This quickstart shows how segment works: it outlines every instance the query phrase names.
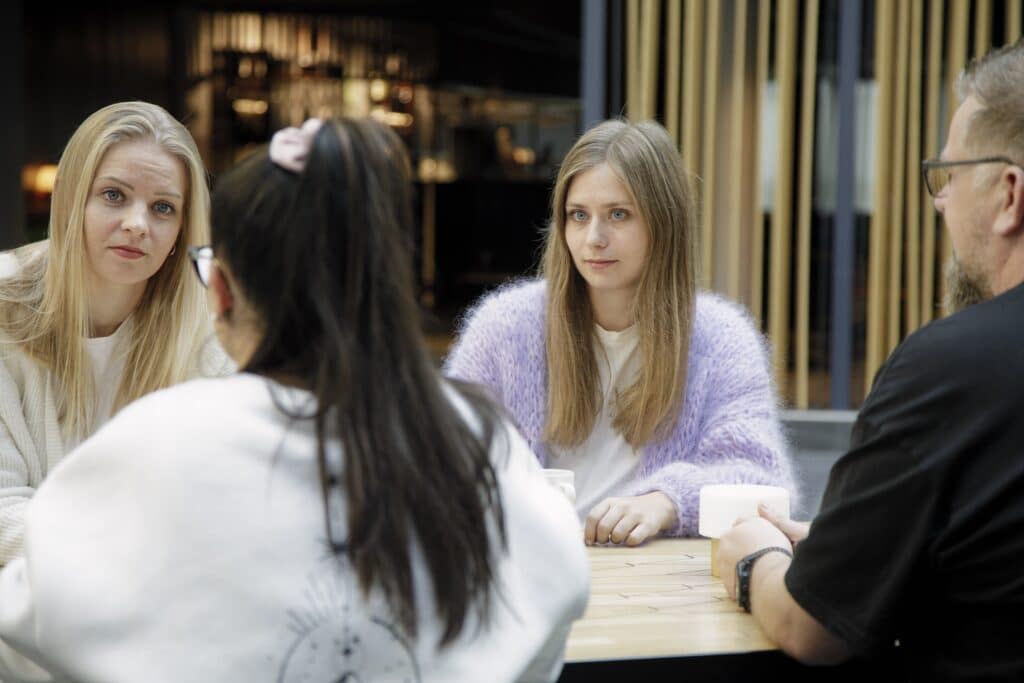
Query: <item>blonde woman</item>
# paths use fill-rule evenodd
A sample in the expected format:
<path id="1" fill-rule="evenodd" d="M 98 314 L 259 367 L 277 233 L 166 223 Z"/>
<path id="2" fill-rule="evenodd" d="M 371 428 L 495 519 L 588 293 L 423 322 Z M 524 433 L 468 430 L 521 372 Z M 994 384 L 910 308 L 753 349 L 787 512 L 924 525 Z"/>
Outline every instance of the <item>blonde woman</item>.
<path id="1" fill-rule="evenodd" d="M 91 115 L 73 134 L 60 160 L 52 200 L 48 239 L 0 255 L 0 565 L 21 553 L 24 511 L 36 488 L 67 452 L 131 400 L 199 374 L 218 372 L 222 360 L 211 340 L 210 320 L 202 289 L 191 275 L 187 246 L 209 242 L 209 192 L 202 162 L 189 132 L 162 108 L 143 102 L 125 102 L 108 106 Z"/>
<path id="2" fill-rule="evenodd" d="M 696 535 L 699 487 L 714 483 L 752 483 L 785 486 L 795 497 L 794 482 L 781 431 L 764 341 L 740 306 L 696 289 L 696 201 L 691 182 L 667 133 L 658 123 L 610 120 L 587 131 L 567 154 L 556 180 L 540 280 L 514 284 L 489 295 L 468 314 L 445 367 L 449 376 L 488 385 L 510 411 L 543 465 L 575 471 L 578 515 L 585 520 L 584 542 L 636 545 L 658 534 Z"/>

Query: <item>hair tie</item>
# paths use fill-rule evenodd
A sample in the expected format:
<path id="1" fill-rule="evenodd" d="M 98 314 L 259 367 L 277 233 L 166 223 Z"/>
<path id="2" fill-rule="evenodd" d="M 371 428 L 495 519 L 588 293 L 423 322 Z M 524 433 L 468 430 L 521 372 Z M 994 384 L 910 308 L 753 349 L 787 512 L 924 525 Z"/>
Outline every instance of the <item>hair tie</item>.
<path id="1" fill-rule="evenodd" d="M 280 130 L 273 135 L 269 149 L 269 156 L 271 161 L 284 169 L 297 173 L 303 172 L 312 144 L 313 138 L 323 124 L 322 119 L 312 118 L 305 121 L 300 128 L 290 127 Z"/>

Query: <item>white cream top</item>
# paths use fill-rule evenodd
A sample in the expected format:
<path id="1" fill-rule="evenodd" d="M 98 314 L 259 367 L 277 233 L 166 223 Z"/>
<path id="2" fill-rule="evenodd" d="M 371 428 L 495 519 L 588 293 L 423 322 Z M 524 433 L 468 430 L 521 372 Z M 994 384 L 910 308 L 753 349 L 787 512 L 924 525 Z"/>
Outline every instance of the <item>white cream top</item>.
<path id="1" fill-rule="evenodd" d="M 571 470 L 575 472 L 576 511 L 582 521 L 594 506 L 605 498 L 618 495 L 635 477 L 640 461 L 639 453 L 613 428 L 617 394 L 631 385 L 637 378 L 640 366 L 638 347 L 639 336 L 635 325 L 621 331 L 609 331 L 595 324 L 595 350 L 599 372 L 603 404 L 590 435 L 582 444 L 568 449 L 552 447 L 553 457 L 548 466 Z"/>
<path id="2" fill-rule="evenodd" d="M 121 324 L 113 334 L 103 337 L 89 338 L 85 340 L 85 346 L 92 362 L 94 383 L 96 391 L 96 414 L 93 426 L 93 432 L 110 419 L 113 404 L 125 366 L 127 350 L 122 342 L 127 335 L 130 322 Z"/>

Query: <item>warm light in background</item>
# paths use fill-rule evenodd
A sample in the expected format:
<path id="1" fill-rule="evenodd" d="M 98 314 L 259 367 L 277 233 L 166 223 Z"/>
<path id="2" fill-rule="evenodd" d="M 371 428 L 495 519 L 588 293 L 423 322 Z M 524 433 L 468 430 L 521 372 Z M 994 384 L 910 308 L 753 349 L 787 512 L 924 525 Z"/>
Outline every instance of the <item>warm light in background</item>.
<path id="1" fill-rule="evenodd" d="M 424 182 L 453 182 L 456 178 L 456 174 L 453 166 L 449 160 L 439 160 L 429 157 L 421 159 L 419 163 L 418 172 L 419 179 Z"/>
<path id="2" fill-rule="evenodd" d="M 387 111 L 382 108 L 375 108 L 370 113 L 371 117 L 388 125 L 394 127 L 407 127 L 412 125 L 413 121 L 413 115 L 408 113 Z"/>
<path id="3" fill-rule="evenodd" d="M 232 106 L 237 113 L 244 115 L 261 115 L 267 112 L 268 104 L 265 100 L 258 100 L 241 98 L 233 101 Z"/>
<path id="4" fill-rule="evenodd" d="M 389 91 L 389 86 L 388 82 L 382 79 L 375 79 L 370 82 L 369 95 L 374 102 L 379 102 L 384 100 L 387 98 Z"/>
<path id="5" fill-rule="evenodd" d="M 533 149 L 524 147 L 517 147 L 513 149 L 512 156 L 515 162 L 521 165 L 530 165 L 534 163 L 536 158 L 535 152 Z"/>
<path id="6" fill-rule="evenodd" d="M 57 166 L 52 164 L 43 164 L 24 166 L 22 174 L 22 182 L 23 190 L 40 194 L 52 194 L 54 187 L 57 170 Z"/>

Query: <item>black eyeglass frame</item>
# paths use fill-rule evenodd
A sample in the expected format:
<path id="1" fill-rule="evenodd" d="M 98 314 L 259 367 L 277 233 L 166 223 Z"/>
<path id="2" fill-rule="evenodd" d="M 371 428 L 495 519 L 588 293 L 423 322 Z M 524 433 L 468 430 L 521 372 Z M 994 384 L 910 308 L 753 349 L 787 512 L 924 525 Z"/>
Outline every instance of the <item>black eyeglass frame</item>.
<path id="1" fill-rule="evenodd" d="M 934 197 L 938 194 L 933 187 L 929 179 L 929 175 L 930 171 L 952 167 L 996 163 L 1004 163 L 1018 168 L 1024 171 L 1024 166 L 1009 158 L 1004 156 L 994 156 L 974 159 L 958 160 L 926 159 L 921 162 L 921 166 L 923 179 L 930 196 Z M 939 190 L 944 189 L 945 185 Z"/>
<path id="2" fill-rule="evenodd" d="M 211 245 L 202 245 L 200 246 L 193 246 L 188 248 L 187 253 L 192 263 L 195 274 L 204 288 L 209 288 L 209 269 L 205 278 L 202 269 L 200 265 L 200 261 L 206 261 L 211 265 L 215 258 Z"/>

